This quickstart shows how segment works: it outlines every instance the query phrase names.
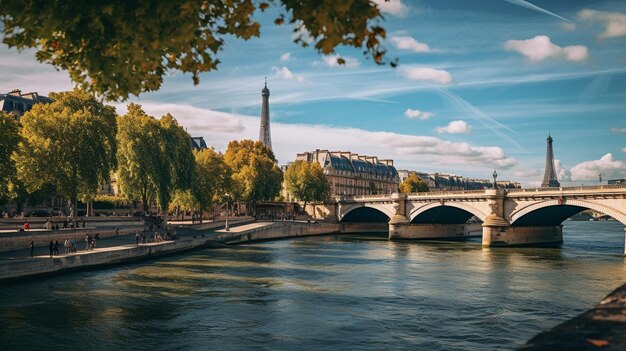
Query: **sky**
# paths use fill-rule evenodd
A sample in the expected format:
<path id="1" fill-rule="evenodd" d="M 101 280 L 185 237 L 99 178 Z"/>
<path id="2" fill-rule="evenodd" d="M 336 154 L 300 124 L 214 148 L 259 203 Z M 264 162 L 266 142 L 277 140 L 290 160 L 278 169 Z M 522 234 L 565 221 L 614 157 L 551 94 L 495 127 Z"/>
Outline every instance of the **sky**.
<path id="1" fill-rule="evenodd" d="M 270 112 L 273 149 L 281 165 L 293 161 L 298 153 L 317 149 L 340 150 L 392 159 L 398 169 L 456 174 L 468 177 L 490 178 L 494 168 L 502 179 L 518 181 L 526 187 L 539 186 L 543 176 L 548 132 L 552 135 L 558 177 L 563 185 L 597 184 L 599 173 L 604 180 L 626 177 L 626 1 L 546 0 L 453 0 L 389 1 L 375 0 L 385 16 L 382 23 L 388 34 L 385 44 L 390 59 L 399 58 L 398 68 L 377 65 L 362 54 L 362 49 L 339 47 L 336 53 L 347 61 L 343 66 L 337 65 L 336 56 L 322 56 L 310 48 L 303 48 L 292 42 L 292 27 L 272 24 L 278 13 L 274 8 L 255 17 L 262 25 L 260 38 L 248 40 L 229 39 L 219 57 L 222 62 L 217 71 L 202 74 L 200 84 L 194 87 L 190 75 L 170 71 L 160 90 L 131 98 L 150 114 L 159 117 L 169 112 L 194 136 L 203 136 L 208 144 L 223 152 L 231 139 L 258 139 L 261 105 L 261 92 L 265 76 L 270 90 Z M 0 43 L 0 91 L 5 92 L 15 88 L 42 93 L 72 89 L 67 73 L 37 62 L 32 50 L 19 52 Z M 126 113 L 125 103 L 114 103 L 119 114 Z"/>

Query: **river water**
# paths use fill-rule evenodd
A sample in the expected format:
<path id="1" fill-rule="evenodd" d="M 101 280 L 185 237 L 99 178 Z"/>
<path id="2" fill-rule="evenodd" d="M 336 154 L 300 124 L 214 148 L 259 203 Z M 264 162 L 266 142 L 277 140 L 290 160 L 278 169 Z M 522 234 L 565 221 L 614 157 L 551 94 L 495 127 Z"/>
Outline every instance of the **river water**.
<path id="1" fill-rule="evenodd" d="M 148 262 L 109 269 L 83 272 L 5 285 L 0 288 L 0 350 L 50 349 L 109 350 L 238 350 L 242 349 L 275 350 L 494 350 L 515 348 L 536 334 L 586 310 L 626 280 L 623 225 L 616 221 L 594 222 L 566 221 L 563 248 L 528 248 L 482 249 L 479 241 L 444 243 L 389 242 L 385 238 L 365 235 L 313 237 L 259 243 L 221 249 L 208 249 Z"/>

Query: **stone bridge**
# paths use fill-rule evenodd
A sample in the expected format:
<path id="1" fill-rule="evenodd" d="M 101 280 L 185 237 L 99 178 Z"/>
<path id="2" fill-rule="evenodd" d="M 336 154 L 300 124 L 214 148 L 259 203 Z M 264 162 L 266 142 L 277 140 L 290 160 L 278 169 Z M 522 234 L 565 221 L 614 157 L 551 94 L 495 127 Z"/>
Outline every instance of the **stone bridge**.
<path id="1" fill-rule="evenodd" d="M 379 195 L 351 197 L 337 197 L 334 202 L 318 206 L 316 215 L 343 222 L 389 222 L 389 236 L 390 240 L 413 239 L 451 239 L 482 235 L 482 242 L 484 247 L 497 246 L 552 244 L 562 243 L 562 221 L 586 209 L 590 209 L 612 217 L 626 226 L 626 184 L 612 185 L 528 189 L 493 189 L 470 191 L 430 192 L 426 193 Z"/>

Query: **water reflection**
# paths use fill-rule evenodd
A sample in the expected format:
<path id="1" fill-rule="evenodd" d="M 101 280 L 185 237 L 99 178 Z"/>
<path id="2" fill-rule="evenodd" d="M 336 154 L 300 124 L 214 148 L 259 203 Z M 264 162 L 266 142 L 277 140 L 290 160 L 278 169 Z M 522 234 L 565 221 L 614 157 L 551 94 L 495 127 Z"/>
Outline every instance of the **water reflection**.
<path id="1" fill-rule="evenodd" d="M 548 248 L 482 249 L 480 241 L 432 243 L 389 242 L 380 237 L 362 235 L 303 238 L 200 251 L 127 267 L 80 273 L 7 286 L 0 290 L 0 339 L 4 349 L 65 349 L 70 345 L 75 349 L 179 349 L 190 350 L 221 349 L 383 349 L 474 350 L 512 348 L 538 332 L 586 309 L 623 281 L 626 276 L 623 252 L 623 227 L 610 222 L 567 223 L 565 229 L 564 244 L 561 249 Z"/>

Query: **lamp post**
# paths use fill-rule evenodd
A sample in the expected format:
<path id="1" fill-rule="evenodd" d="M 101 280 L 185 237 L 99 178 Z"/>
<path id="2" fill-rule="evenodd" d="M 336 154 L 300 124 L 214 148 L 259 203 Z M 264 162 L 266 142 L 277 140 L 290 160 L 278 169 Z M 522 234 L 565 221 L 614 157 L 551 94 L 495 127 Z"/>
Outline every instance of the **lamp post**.
<path id="1" fill-rule="evenodd" d="M 227 193 L 225 194 L 226 198 L 226 206 L 227 204 L 226 212 L 225 227 L 225 231 L 230 231 L 229 226 L 228 218 L 229 204 L 228 198 L 229 194 Z"/>
<path id="2" fill-rule="evenodd" d="M 497 181 L 496 183 L 497 175 L 498 175 L 495 169 L 492 175 L 494 180 L 493 183 L 493 188 L 496 189 L 497 189 Z"/>

